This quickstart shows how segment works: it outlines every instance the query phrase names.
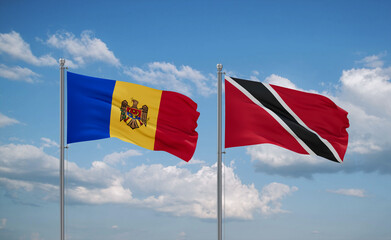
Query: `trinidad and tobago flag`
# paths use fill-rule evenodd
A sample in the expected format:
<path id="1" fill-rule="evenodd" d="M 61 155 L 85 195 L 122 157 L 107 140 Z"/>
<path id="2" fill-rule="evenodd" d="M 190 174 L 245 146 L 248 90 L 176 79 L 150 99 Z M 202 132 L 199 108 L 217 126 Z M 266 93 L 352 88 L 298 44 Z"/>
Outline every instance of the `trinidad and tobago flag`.
<path id="1" fill-rule="evenodd" d="M 326 97 L 318 94 L 309 93 L 258 82 L 251 81 L 225 76 L 225 148 L 266 143 L 277 145 L 295 152 L 303 154 L 317 155 L 336 162 L 342 162 L 348 145 L 348 134 L 346 130 L 349 126 L 348 113 Z"/>

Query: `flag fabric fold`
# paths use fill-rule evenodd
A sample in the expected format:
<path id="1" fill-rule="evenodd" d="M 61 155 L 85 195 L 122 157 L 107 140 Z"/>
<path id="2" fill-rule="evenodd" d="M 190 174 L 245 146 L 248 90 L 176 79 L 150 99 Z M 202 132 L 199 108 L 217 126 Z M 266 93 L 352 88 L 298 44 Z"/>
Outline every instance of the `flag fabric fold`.
<path id="1" fill-rule="evenodd" d="M 186 96 L 175 92 L 159 90 L 131 83 L 93 77 L 67 72 L 67 144 L 72 143 L 114 137 L 151 150 L 168 152 L 186 161 L 190 160 L 195 152 L 198 136 L 196 130 L 199 114 L 196 103 Z"/>
<path id="2" fill-rule="evenodd" d="M 320 156 L 333 161 L 342 162 L 348 145 L 348 134 L 346 130 L 349 126 L 349 122 L 346 111 L 339 107 L 327 97 L 317 94 L 290 89 L 274 85 L 225 76 L 225 148 L 266 143 L 273 144 L 301 154 L 307 154 Z"/>

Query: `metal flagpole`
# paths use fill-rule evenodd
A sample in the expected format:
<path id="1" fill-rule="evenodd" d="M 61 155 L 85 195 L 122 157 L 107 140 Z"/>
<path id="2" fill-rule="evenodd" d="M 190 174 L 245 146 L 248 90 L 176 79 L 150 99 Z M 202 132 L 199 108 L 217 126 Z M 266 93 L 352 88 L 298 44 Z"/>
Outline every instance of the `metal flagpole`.
<path id="1" fill-rule="evenodd" d="M 60 69 L 60 213 L 61 235 L 61 240 L 65 240 L 64 221 L 64 69 L 65 59 L 61 58 L 59 59 Z"/>
<path id="2" fill-rule="evenodd" d="M 218 240 L 222 240 L 222 71 L 221 73 L 223 66 L 222 64 L 217 64 L 217 68 L 218 88 L 218 150 L 217 173 L 217 205 L 218 225 Z"/>

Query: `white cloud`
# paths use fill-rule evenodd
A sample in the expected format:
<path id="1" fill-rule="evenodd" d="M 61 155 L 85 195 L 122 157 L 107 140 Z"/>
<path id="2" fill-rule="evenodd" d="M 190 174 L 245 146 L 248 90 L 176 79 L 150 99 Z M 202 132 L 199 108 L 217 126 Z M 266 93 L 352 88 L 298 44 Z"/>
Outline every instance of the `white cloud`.
<path id="1" fill-rule="evenodd" d="M 117 203 L 127 203 L 129 204 L 133 202 L 132 192 L 130 190 L 123 187 L 121 182 L 114 182 L 111 186 L 104 188 L 89 188 L 81 186 L 76 186 L 78 187 L 68 189 L 67 193 L 72 200 L 73 201 L 84 203 L 93 204 Z"/>
<path id="2" fill-rule="evenodd" d="M 60 32 L 53 35 L 48 38 L 47 42 L 49 45 L 59 49 L 62 49 L 74 59 L 72 60 L 67 60 L 67 65 L 71 67 L 76 67 L 76 65 L 84 65 L 90 61 L 99 61 L 110 64 L 117 67 L 121 66 L 120 60 L 116 58 L 114 54 L 101 39 L 95 37 L 91 31 L 82 31 L 80 38 L 75 37 L 74 33 L 64 32 Z"/>
<path id="3" fill-rule="evenodd" d="M 195 88 L 200 95 L 207 96 L 216 92 L 215 87 L 215 83 L 210 75 L 207 77 L 203 75 L 200 71 L 194 69 L 189 66 L 182 65 L 178 68 L 174 65 L 170 63 L 162 62 L 154 62 L 148 64 L 146 71 L 138 67 L 131 67 L 125 68 L 124 73 L 129 76 L 133 79 L 139 82 L 144 83 L 148 83 L 163 89 L 177 91 L 189 96 L 192 94 L 192 90 Z"/>
<path id="4" fill-rule="evenodd" d="M 189 162 L 181 161 L 177 164 L 177 166 L 182 167 L 182 166 L 195 165 L 205 165 L 205 161 L 197 159 L 192 158 Z"/>
<path id="5" fill-rule="evenodd" d="M 125 160 L 132 157 L 142 155 L 139 151 L 135 150 L 128 150 L 124 152 L 115 152 L 105 156 L 103 159 L 104 162 L 109 164 L 111 165 L 115 165 L 118 163 L 122 163 L 120 164 L 125 165 Z"/>
<path id="6" fill-rule="evenodd" d="M 113 168 L 103 161 L 96 161 L 88 168 L 82 168 L 73 162 L 66 162 L 68 187 L 67 191 L 69 202 L 88 204 L 105 204 L 109 203 L 136 206 L 148 208 L 178 216 L 191 216 L 199 218 L 216 218 L 216 165 L 210 166 L 202 166 L 195 172 L 175 166 L 164 166 L 160 164 L 148 165 L 142 165 L 125 171 Z M 42 195 L 42 199 L 52 201 L 58 198 L 58 159 L 47 154 L 40 148 L 30 145 L 21 145 L 10 144 L 0 146 L 0 185 L 4 186 L 6 190 L 10 192 L 9 196 L 18 196 L 11 193 L 18 191 L 33 192 L 38 192 Z M 226 218 L 252 219 L 255 213 L 268 214 L 285 212 L 281 208 L 281 199 L 298 189 L 279 183 L 273 183 L 264 187 L 260 194 L 253 184 L 243 184 L 232 167 L 224 167 L 226 190 Z M 127 151 L 117 156 L 108 154 L 105 161 L 116 161 L 124 156 L 131 157 L 138 152 Z M 137 197 L 132 193 L 137 191 Z"/>
<path id="7" fill-rule="evenodd" d="M 0 115 L 0 127 L 3 127 L 15 124 L 19 124 L 20 122 L 17 120 L 4 115 L 1 112 Z"/>
<path id="8" fill-rule="evenodd" d="M 345 109 L 349 112 L 348 118 L 350 119 L 350 126 L 348 130 L 349 134 L 348 152 L 352 153 L 367 154 L 378 152 L 390 148 L 391 138 L 391 122 L 387 116 L 385 116 L 386 107 L 383 113 L 370 113 L 379 110 L 373 109 L 368 109 L 363 105 L 354 103 L 356 101 L 348 102 L 344 102 L 340 101 L 339 104 Z"/>
<path id="9" fill-rule="evenodd" d="M 284 87 L 293 89 L 297 89 L 297 88 L 289 79 L 273 74 L 269 76 L 265 79 L 265 83 L 272 84 Z"/>
<path id="10" fill-rule="evenodd" d="M 143 204 L 160 211 L 169 213 L 180 216 L 186 215 L 201 218 L 214 218 L 217 216 L 216 209 L 216 176 L 217 178 L 216 164 L 212 166 L 204 166 L 196 172 L 192 173 L 188 170 L 171 166 L 165 167 L 159 164 L 147 166 L 143 165 L 131 170 L 128 175 L 128 179 L 138 188 L 151 196 L 143 200 Z M 265 187 L 261 195 L 253 184 L 247 185 L 243 184 L 235 173 L 233 167 L 224 167 L 226 197 L 225 202 L 225 213 L 227 218 L 252 219 L 255 212 L 266 214 L 283 212 L 279 200 L 290 192 L 297 190 L 297 187 L 290 187 L 283 184 L 273 183 Z"/>
<path id="11" fill-rule="evenodd" d="M 6 227 L 7 219 L 6 218 L 2 218 L 1 220 L 0 218 L 0 229 L 4 229 Z"/>
<path id="12" fill-rule="evenodd" d="M 41 238 L 40 234 L 37 232 L 35 232 L 31 234 L 31 238 L 29 239 L 34 240 L 43 240 L 45 239 Z"/>
<path id="13" fill-rule="evenodd" d="M 180 232 L 178 235 L 177 239 L 180 240 L 185 240 L 187 235 L 185 232 Z"/>
<path id="14" fill-rule="evenodd" d="M 6 188 L 11 189 L 19 189 L 21 188 L 28 192 L 32 191 L 34 188 L 34 184 L 30 182 L 20 180 L 16 180 L 0 177 L 0 182 L 2 186 L 3 184 Z"/>
<path id="15" fill-rule="evenodd" d="M 254 159 L 272 167 L 277 167 L 275 168 L 289 166 L 300 164 L 306 164 L 315 165 L 320 164 L 317 159 L 313 158 L 308 155 L 299 155 L 299 156 L 295 153 L 274 145 L 269 145 L 263 144 L 265 145 L 257 145 L 251 146 L 246 149 L 248 153 L 254 161 Z"/>
<path id="16" fill-rule="evenodd" d="M 42 148 L 55 147 L 59 147 L 59 144 L 56 142 L 48 138 L 42 137 L 41 140 L 43 141 Z"/>
<path id="17" fill-rule="evenodd" d="M 313 174 L 318 173 L 326 173 L 339 171 L 343 170 L 343 166 L 316 156 L 304 155 L 296 153 L 281 147 L 269 144 L 262 144 L 247 147 L 246 153 L 250 155 L 252 163 L 257 171 L 272 174 L 277 174 L 294 177 L 303 177 L 311 179 Z"/>
<path id="18" fill-rule="evenodd" d="M 0 145 L 0 174 L 4 176 L 3 174 L 11 175 L 15 175 L 27 177 L 28 175 L 33 176 L 38 176 L 42 174 L 45 176 L 51 176 L 57 178 L 58 172 L 58 159 L 52 156 L 48 155 L 41 149 L 31 145 L 13 144 L 6 145 Z"/>
<path id="19" fill-rule="evenodd" d="M 29 83 L 33 83 L 37 81 L 36 79 L 37 79 L 40 75 L 27 68 L 23 68 L 19 66 L 13 67 L 9 67 L 3 64 L 0 64 L 0 77 L 2 77 L 8 79 L 17 81 L 21 81 Z"/>
<path id="20" fill-rule="evenodd" d="M 384 63 L 384 61 L 380 59 L 386 55 L 386 53 L 382 53 L 378 55 L 367 56 L 361 60 L 357 61 L 357 63 L 361 63 L 364 64 L 365 67 L 374 68 L 379 68 L 383 67 Z"/>
<path id="21" fill-rule="evenodd" d="M 368 69 L 366 68 L 343 71 L 341 78 L 341 82 L 340 93 L 336 96 L 336 101 L 349 112 L 349 117 L 351 125 L 349 129 L 350 138 L 348 151 L 353 153 L 370 154 L 385 151 L 391 147 L 391 81 L 391 67 L 383 68 Z"/>
<path id="22" fill-rule="evenodd" d="M 8 189 L 17 190 L 22 189 L 25 191 L 30 192 L 34 190 L 42 190 L 46 192 L 54 191 L 58 191 L 58 186 L 55 186 L 51 184 L 37 182 L 31 181 L 17 180 L 0 177 L 0 184 L 5 186 Z"/>
<path id="23" fill-rule="evenodd" d="M 370 69 L 366 68 L 358 69 L 352 69 L 343 71 L 340 81 L 341 81 L 341 92 L 338 98 L 353 104 L 362 109 L 369 114 L 374 114 L 377 116 L 384 116 L 391 117 L 391 81 L 390 83 L 391 75 L 391 67 L 387 68 L 380 68 Z"/>
<path id="24" fill-rule="evenodd" d="M 298 188 L 294 186 L 290 187 L 284 184 L 273 182 L 266 186 L 262 189 L 261 200 L 261 209 L 263 213 L 268 214 L 286 212 L 286 210 L 282 210 L 281 208 L 281 204 L 280 200 L 284 197 L 298 190 Z"/>
<path id="25" fill-rule="evenodd" d="M 52 199 L 57 196 L 58 191 L 53 191 L 57 189 L 59 163 L 58 159 L 45 153 L 42 148 L 39 148 L 32 145 L 12 144 L 0 146 L 0 174 L 2 176 L 0 183 L 5 186 L 9 191 L 23 189 L 24 191 L 41 190 L 45 192 L 44 198 Z M 121 203 L 127 203 L 131 196 L 130 189 L 123 188 L 121 175 L 118 170 L 109 167 L 106 163 L 99 161 L 94 161 L 89 169 L 79 168 L 76 163 L 65 161 L 66 170 L 69 186 L 68 193 L 71 201 L 82 203 L 100 204 L 108 202 Z"/>
<path id="26" fill-rule="evenodd" d="M 122 177 L 120 171 L 114 168 L 109 166 L 109 165 L 102 161 L 94 161 L 89 169 L 81 168 L 74 162 L 67 162 L 68 168 L 68 176 L 71 182 L 78 186 L 89 185 L 91 184 L 100 188 L 108 188 L 111 186 L 118 186 L 118 183 L 122 183 Z"/>
<path id="27" fill-rule="evenodd" d="M 261 81 L 258 79 L 259 73 L 259 72 L 255 70 L 253 72 L 252 70 L 252 75 L 250 75 L 250 80 L 255 81 Z"/>
<path id="28" fill-rule="evenodd" d="M 366 197 L 365 192 L 363 189 L 339 189 L 337 190 L 328 190 L 328 192 L 344 195 L 349 196 L 358 197 L 362 197 L 360 198 Z"/>
<path id="29" fill-rule="evenodd" d="M 8 140 L 11 142 L 24 142 L 24 140 L 17 137 L 10 137 Z"/>
<path id="30" fill-rule="evenodd" d="M 52 57 L 50 55 L 46 55 L 39 57 L 34 56 L 30 49 L 30 45 L 23 40 L 19 33 L 13 31 L 9 33 L 0 33 L 0 53 L 6 53 L 12 57 L 19 60 L 38 66 L 50 66 L 57 65 L 57 61 Z"/>

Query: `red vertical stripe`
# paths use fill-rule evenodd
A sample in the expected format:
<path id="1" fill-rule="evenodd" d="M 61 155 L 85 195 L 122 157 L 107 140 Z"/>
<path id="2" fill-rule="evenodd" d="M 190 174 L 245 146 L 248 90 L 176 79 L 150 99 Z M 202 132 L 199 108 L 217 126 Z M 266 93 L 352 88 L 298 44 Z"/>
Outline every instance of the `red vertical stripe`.
<path id="1" fill-rule="evenodd" d="M 163 151 L 168 152 L 188 162 L 192 157 L 195 151 L 198 138 L 198 134 L 195 130 L 197 126 L 197 120 L 199 116 L 199 112 L 197 112 L 197 104 L 187 97 L 179 93 L 167 91 L 163 91 L 162 94 L 157 123 L 157 128 L 156 132 L 154 150 Z"/>

